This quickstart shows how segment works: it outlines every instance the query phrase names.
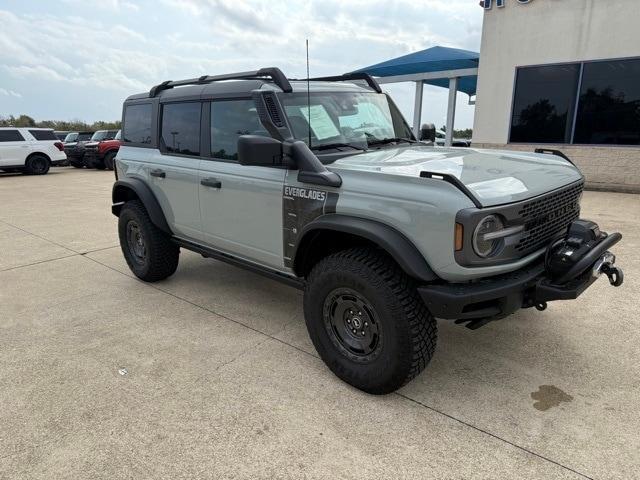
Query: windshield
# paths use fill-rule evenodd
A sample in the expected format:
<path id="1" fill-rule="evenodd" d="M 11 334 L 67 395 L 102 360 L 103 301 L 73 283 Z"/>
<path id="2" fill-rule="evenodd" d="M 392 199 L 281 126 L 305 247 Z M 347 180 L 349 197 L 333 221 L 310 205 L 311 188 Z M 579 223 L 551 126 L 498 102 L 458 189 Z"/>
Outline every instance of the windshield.
<path id="1" fill-rule="evenodd" d="M 78 138 L 78 133 L 68 133 L 64 139 L 65 144 L 66 143 L 71 142 L 75 142 Z"/>
<path id="2" fill-rule="evenodd" d="M 413 141 L 414 137 L 399 111 L 386 95 L 382 94 L 363 92 L 311 92 L 309 105 L 306 93 L 282 94 L 281 100 L 295 138 L 306 142 L 313 149 L 335 146 L 339 148 L 343 146 L 364 149 L 377 144 L 381 145 L 395 139 Z"/>
<path id="3" fill-rule="evenodd" d="M 106 139 L 110 137 L 110 131 L 106 130 L 99 130 L 101 131 L 96 131 L 91 138 L 92 141 L 101 141 Z"/>
<path id="4" fill-rule="evenodd" d="M 77 141 L 85 141 L 90 140 L 93 134 L 91 133 L 79 133 L 77 139 Z"/>

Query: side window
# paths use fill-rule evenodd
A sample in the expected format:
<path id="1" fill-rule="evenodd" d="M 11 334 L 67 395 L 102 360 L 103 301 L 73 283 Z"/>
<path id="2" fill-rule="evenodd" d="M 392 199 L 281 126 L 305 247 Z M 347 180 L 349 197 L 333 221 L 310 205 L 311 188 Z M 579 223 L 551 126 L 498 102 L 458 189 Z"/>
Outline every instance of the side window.
<path id="1" fill-rule="evenodd" d="M 238 160 L 237 147 L 238 137 L 242 135 L 253 135 L 270 136 L 260 122 L 253 100 L 235 100 L 213 101 L 211 105 L 211 153 L 214 158 L 229 160 Z"/>
<path id="2" fill-rule="evenodd" d="M 54 133 L 52 130 L 29 130 L 29 133 L 37 140 L 58 140 L 58 138 Z"/>
<path id="3" fill-rule="evenodd" d="M 123 141 L 128 143 L 151 144 L 152 104 L 138 104 L 136 105 L 129 105 L 125 107 L 124 120 L 122 131 Z"/>
<path id="4" fill-rule="evenodd" d="M 17 130 L 0 130 L 0 142 L 24 141 L 24 139 L 20 132 Z"/>
<path id="5" fill-rule="evenodd" d="M 161 137 L 163 150 L 168 152 L 189 155 L 200 155 L 200 136 L 201 106 L 201 102 L 189 102 L 187 103 L 172 103 L 163 105 L 162 116 Z"/>

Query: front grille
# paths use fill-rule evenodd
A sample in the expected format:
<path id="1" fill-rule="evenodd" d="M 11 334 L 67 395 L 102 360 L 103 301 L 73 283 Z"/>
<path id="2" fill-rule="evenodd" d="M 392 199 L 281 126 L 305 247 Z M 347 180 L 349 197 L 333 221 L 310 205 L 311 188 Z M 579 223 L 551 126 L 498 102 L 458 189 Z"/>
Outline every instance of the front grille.
<path id="1" fill-rule="evenodd" d="M 516 247 L 516 251 L 525 252 L 533 251 L 544 246 L 551 240 L 553 236 L 563 231 L 573 221 L 579 218 L 580 210 L 579 200 L 584 186 L 582 182 L 528 203 L 519 210 L 518 215 L 524 222 L 525 230 Z"/>

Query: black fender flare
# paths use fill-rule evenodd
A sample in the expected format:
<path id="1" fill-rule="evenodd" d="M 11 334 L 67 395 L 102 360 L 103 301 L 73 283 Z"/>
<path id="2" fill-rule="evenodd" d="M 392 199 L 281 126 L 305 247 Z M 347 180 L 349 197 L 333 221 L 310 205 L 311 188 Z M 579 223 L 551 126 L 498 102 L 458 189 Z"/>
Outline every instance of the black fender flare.
<path id="1" fill-rule="evenodd" d="M 143 180 L 136 178 L 124 178 L 115 182 L 112 189 L 112 212 L 115 216 L 119 216 L 123 205 L 127 201 L 137 197 L 142 202 L 146 209 L 153 224 L 163 231 L 168 234 L 173 234 L 167 222 L 161 207 L 158 201 L 148 185 Z"/>
<path id="2" fill-rule="evenodd" d="M 305 226 L 302 231 L 294 253 L 294 270 L 297 274 L 296 262 L 299 257 L 298 247 L 302 244 L 307 235 L 319 230 L 331 230 L 356 235 L 374 243 L 387 252 L 410 277 L 426 282 L 431 282 L 439 278 L 433 271 L 423 256 L 412 242 L 405 236 L 393 227 L 377 221 L 364 218 L 338 214 L 326 214 L 317 218 Z"/>

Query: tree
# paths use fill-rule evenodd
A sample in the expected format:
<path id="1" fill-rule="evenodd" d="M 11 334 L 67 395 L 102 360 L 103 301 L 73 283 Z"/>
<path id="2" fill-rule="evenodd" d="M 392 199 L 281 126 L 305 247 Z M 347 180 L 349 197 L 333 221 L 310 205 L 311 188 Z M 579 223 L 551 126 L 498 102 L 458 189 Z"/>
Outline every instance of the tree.
<path id="1" fill-rule="evenodd" d="M 32 117 L 22 114 L 17 117 L 10 115 L 8 117 L 0 116 L 0 126 L 5 127 L 11 126 L 16 127 L 25 127 L 48 128 L 61 131 L 94 131 L 103 129 L 116 130 L 121 128 L 121 121 L 97 121 L 90 124 L 79 119 L 73 119 L 69 121 L 51 120 L 35 121 Z"/>

